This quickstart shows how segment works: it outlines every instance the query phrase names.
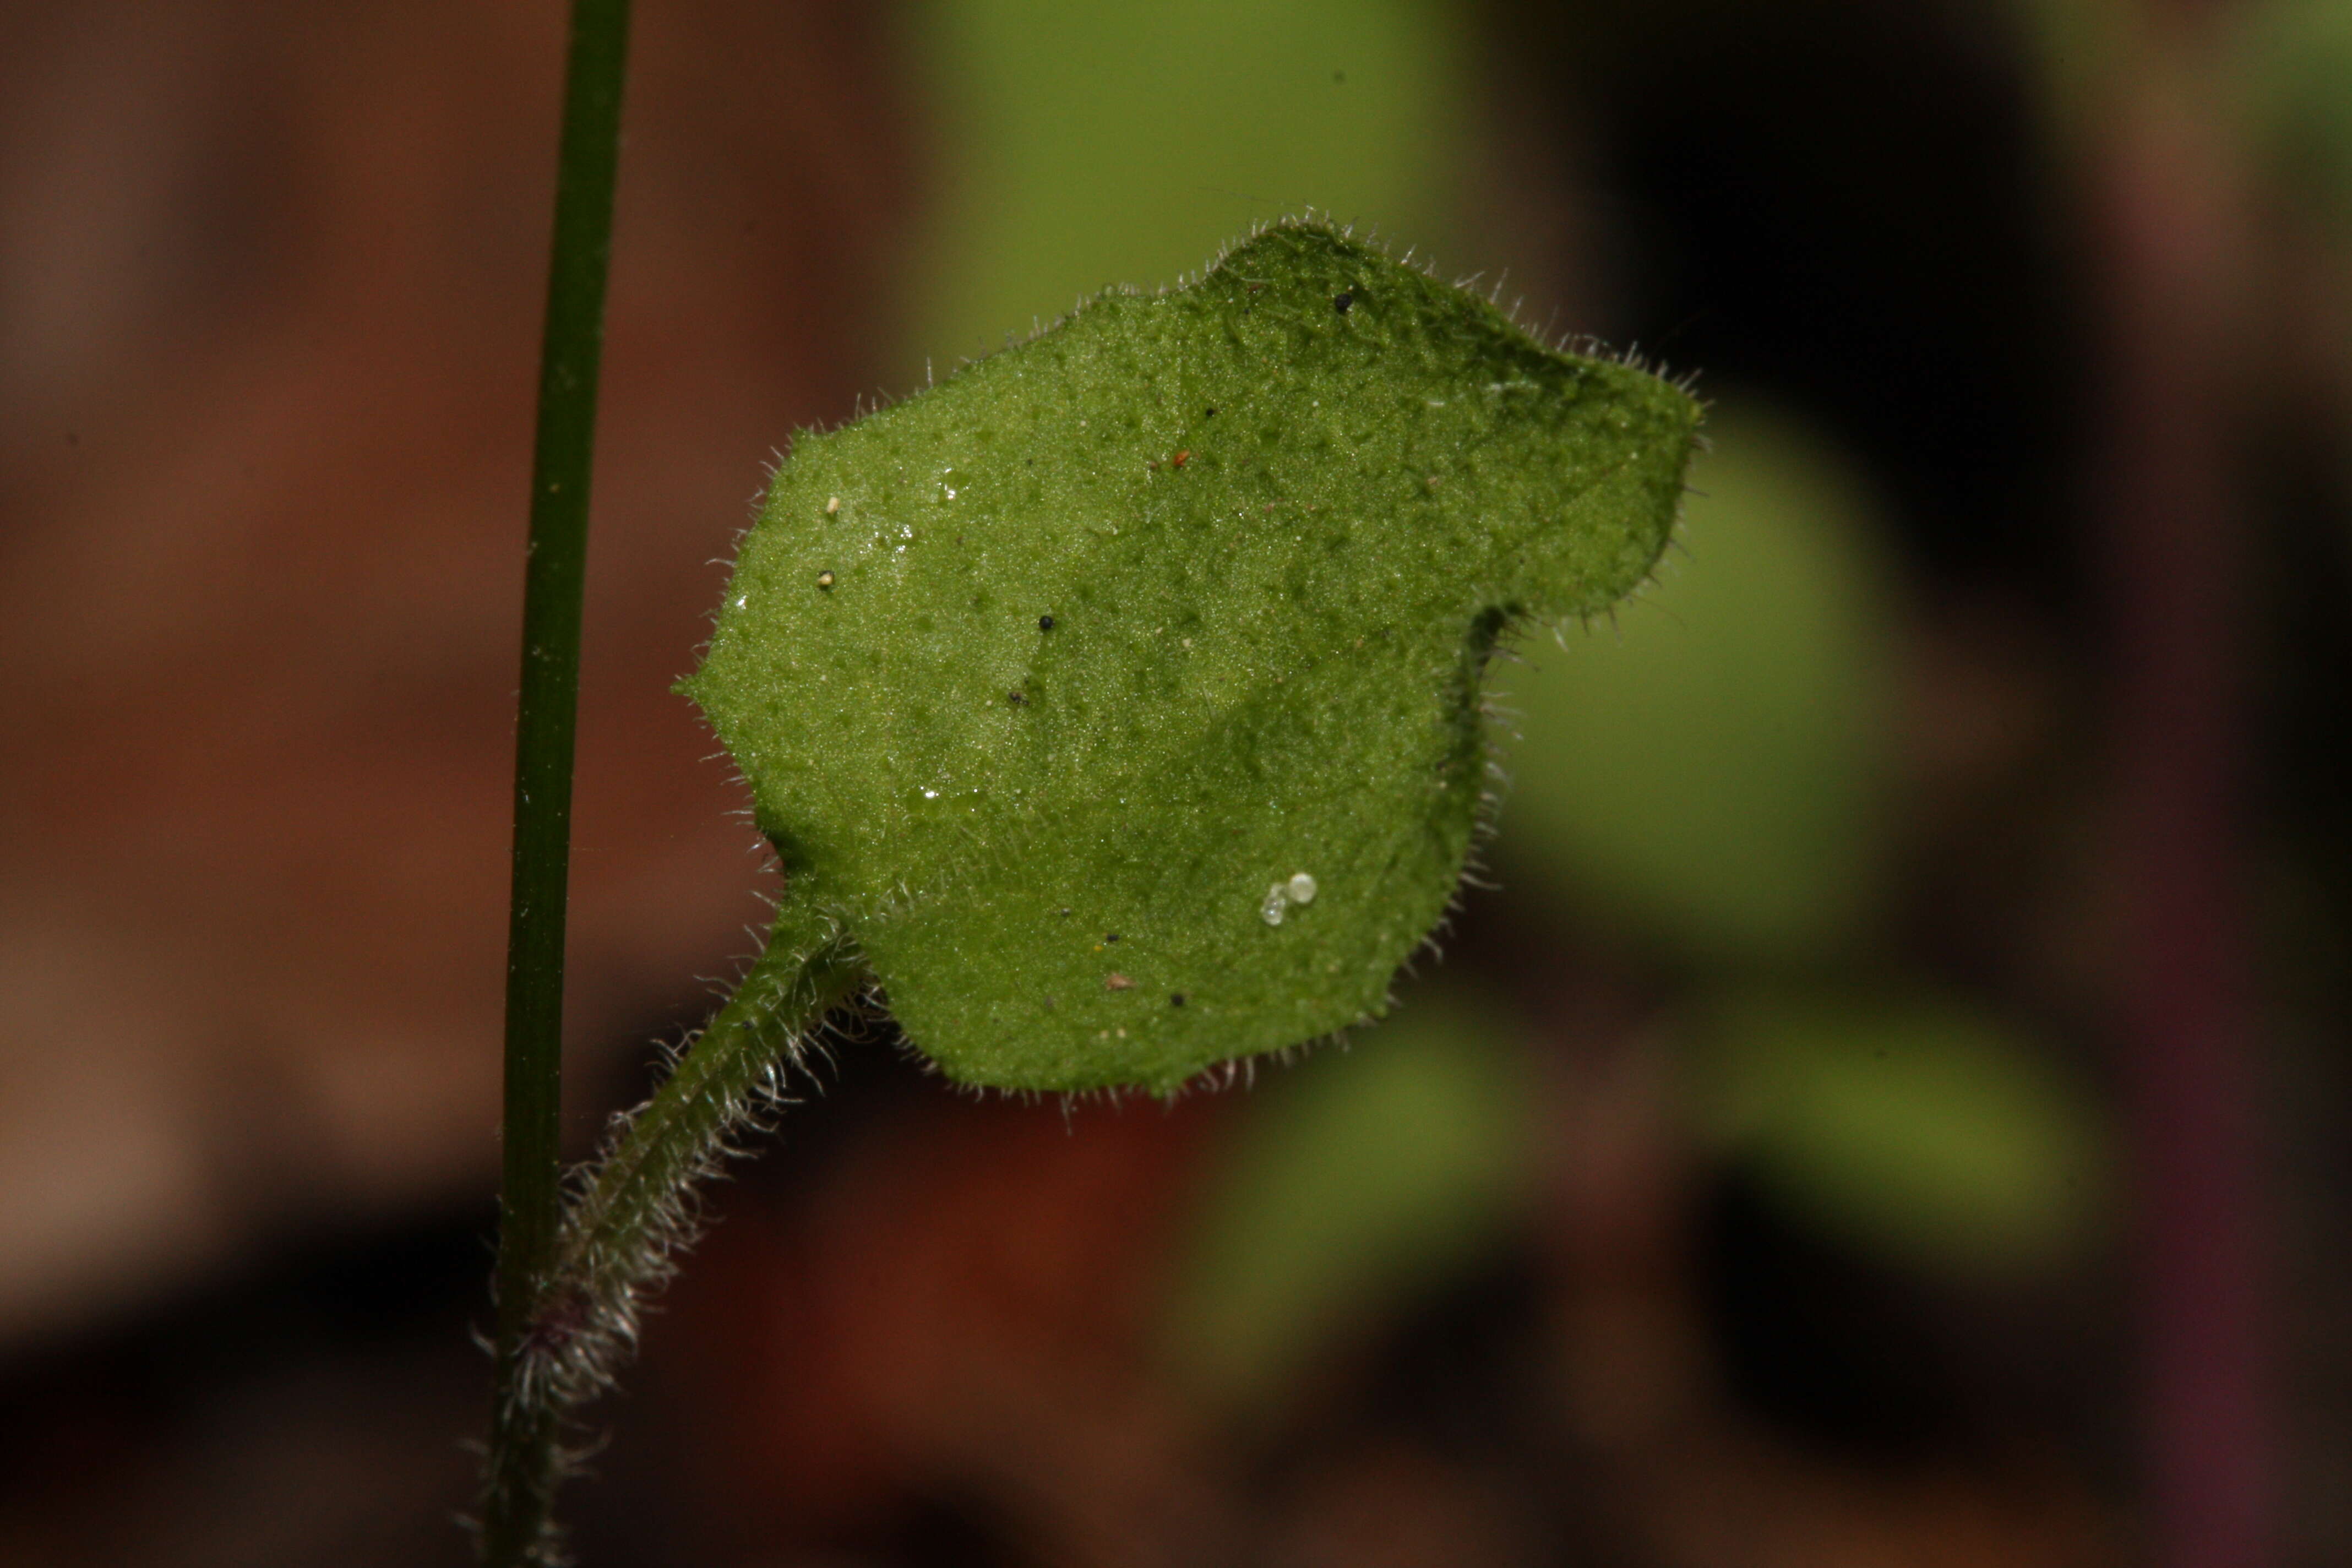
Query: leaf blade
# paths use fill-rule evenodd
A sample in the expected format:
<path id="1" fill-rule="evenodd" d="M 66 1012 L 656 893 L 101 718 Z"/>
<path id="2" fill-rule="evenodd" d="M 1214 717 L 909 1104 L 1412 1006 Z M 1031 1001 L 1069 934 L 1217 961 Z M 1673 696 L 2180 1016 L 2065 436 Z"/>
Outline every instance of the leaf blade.
<path id="1" fill-rule="evenodd" d="M 797 899 L 855 932 L 908 1037 L 960 1080 L 1014 1089 L 1174 1088 L 1217 1062 L 1301 1043 L 1383 1013 L 1391 975 L 1445 909 L 1478 826 L 1487 745 L 1477 695 L 1486 656 L 1513 625 L 1591 614 L 1647 574 L 1670 531 L 1698 412 L 1687 395 L 1630 366 L 1550 352 L 1487 305 L 1313 222 L 1266 229 L 1178 291 L 1108 295 L 1032 342 L 967 367 L 931 392 L 795 447 L 743 549 L 703 669 L 687 684 L 743 768 Z M 1268 904 L 1270 891 L 1302 871 L 1321 889 L 1312 905 Z"/>

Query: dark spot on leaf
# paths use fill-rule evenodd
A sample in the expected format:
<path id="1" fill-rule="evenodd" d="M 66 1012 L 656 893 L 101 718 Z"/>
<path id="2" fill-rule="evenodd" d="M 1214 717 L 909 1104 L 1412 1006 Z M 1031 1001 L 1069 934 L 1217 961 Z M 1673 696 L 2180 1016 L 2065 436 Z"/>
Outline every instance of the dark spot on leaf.
<path id="1" fill-rule="evenodd" d="M 1114 932 L 1107 934 L 1105 941 L 1108 943 L 1114 943 L 1119 941 L 1120 937 L 1118 933 Z"/>
<path id="2" fill-rule="evenodd" d="M 1185 994 L 1181 993 L 1175 993 L 1171 995 L 1171 1006 L 1181 1007 L 1184 1005 L 1186 1001 Z"/>
<path id="3" fill-rule="evenodd" d="M 1204 416 L 1213 417 L 1218 413 L 1217 409 L 1213 406 L 1209 406 L 1204 409 Z"/>
<path id="4" fill-rule="evenodd" d="M 1189 460 L 1191 456 L 1189 449 L 1180 449 L 1173 456 L 1171 460 L 1171 467 L 1178 468 L 1183 468 Z"/>
<path id="5" fill-rule="evenodd" d="M 1008 691 L 1007 700 L 1012 705 L 1018 706 L 1025 705 L 1027 700 L 1024 693 L 1017 689 Z"/>
<path id="6" fill-rule="evenodd" d="M 1334 298 L 1334 310 L 1342 315 L 1348 313 L 1354 302 L 1354 293 L 1351 289 L 1342 291 Z"/>
<path id="7" fill-rule="evenodd" d="M 1039 616 L 1038 626 L 1041 632 L 1050 632 L 1055 625 L 1055 617 L 1050 614 Z"/>

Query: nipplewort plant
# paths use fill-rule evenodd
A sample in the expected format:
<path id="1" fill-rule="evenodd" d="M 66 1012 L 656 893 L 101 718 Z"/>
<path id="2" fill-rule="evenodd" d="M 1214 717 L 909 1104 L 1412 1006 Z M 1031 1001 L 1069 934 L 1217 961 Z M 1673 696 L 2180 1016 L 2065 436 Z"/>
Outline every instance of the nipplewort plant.
<path id="1" fill-rule="evenodd" d="M 1016 1089 L 1174 1089 L 1219 1063 L 1297 1044 L 1379 1015 L 1391 977 L 1450 899 L 1477 825 L 1488 751 L 1478 703 L 1482 667 L 1510 628 L 1601 610 L 1651 569 L 1673 520 L 1696 411 L 1685 395 L 1629 365 L 1551 353 L 1483 301 L 1316 222 L 1269 227 L 1173 291 L 1105 294 L 1052 331 L 844 429 L 797 443 L 742 548 L 702 669 L 687 682 L 752 786 L 759 824 L 782 858 L 787 929 L 826 928 L 856 948 L 908 1038 L 956 1080 Z"/>
<path id="2" fill-rule="evenodd" d="M 740 767 L 783 877 L 767 950 L 648 1103 L 617 1121 L 598 1160 L 573 1178 L 555 1241 L 535 1268 L 501 1263 L 500 1382 L 484 1503 L 485 1557 L 498 1563 L 554 1560 L 551 1511 L 565 1415 L 605 1384 L 694 1223 L 693 1187 L 768 1103 L 830 1008 L 867 994 L 950 1079 L 992 1089 L 1160 1093 L 1379 1017 L 1394 974 L 1445 911 L 1491 803 L 1484 666 L 1510 636 L 1597 613 L 1643 581 L 1669 538 L 1699 416 L 1692 397 L 1633 364 L 1549 348 L 1484 300 L 1317 220 L 1268 226 L 1174 289 L 1107 292 L 1047 331 L 843 428 L 797 439 L 740 550 L 702 668 L 684 683 Z"/>

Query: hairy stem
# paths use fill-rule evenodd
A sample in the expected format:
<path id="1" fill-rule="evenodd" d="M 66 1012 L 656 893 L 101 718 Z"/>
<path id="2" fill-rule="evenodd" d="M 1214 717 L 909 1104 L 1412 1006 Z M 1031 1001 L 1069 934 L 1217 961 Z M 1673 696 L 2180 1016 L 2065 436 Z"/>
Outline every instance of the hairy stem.
<path id="1" fill-rule="evenodd" d="M 572 1367 L 547 1363 L 558 1392 L 583 1398 L 600 1386 L 612 1353 L 625 1350 L 634 1339 L 637 1305 L 671 1270 L 670 1253 L 693 1237 L 693 1184 L 717 1172 L 731 1134 L 754 1123 L 761 1107 L 780 1100 L 786 1073 L 799 1063 L 803 1040 L 831 1009 L 862 986 L 865 972 L 845 941 L 826 929 L 781 922 L 765 952 L 650 1101 L 618 1119 L 591 1180 L 566 1215 L 556 1284 L 572 1298 L 549 1303 L 553 1312 L 586 1306 L 591 1328 L 573 1339 L 591 1352 L 578 1366 L 588 1381 L 574 1384 Z"/>
<path id="2" fill-rule="evenodd" d="M 565 1469 L 561 1440 L 567 1414 L 601 1391 L 635 1344 L 642 1305 L 675 1271 L 675 1256 L 698 1227 L 694 1186 L 719 1171 L 735 1133 L 757 1124 L 762 1109 L 776 1102 L 812 1029 L 863 984 L 864 971 L 845 940 L 815 921 L 786 917 L 735 993 L 678 1060 L 659 1092 L 639 1108 L 616 1117 L 601 1157 L 584 1174 L 564 1216 L 553 1265 L 537 1295 L 500 1384 L 484 1499 L 485 1557 L 492 1567 L 557 1561 L 551 1503 Z"/>
<path id="3" fill-rule="evenodd" d="M 555 1262 L 560 1216 L 561 1048 L 569 837 L 589 495 L 628 16 L 627 0 L 573 0 L 534 453 L 519 708 L 505 1050 L 505 1102 L 493 1452 L 544 1454 L 551 1475 L 553 1433 L 512 1430 L 513 1392 L 531 1321 Z M 493 1500 L 484 1519 L 483 1557 L 496 1568 L 540 1560 L 545 1551 L 543 1521 L 513 1516 Z"/>

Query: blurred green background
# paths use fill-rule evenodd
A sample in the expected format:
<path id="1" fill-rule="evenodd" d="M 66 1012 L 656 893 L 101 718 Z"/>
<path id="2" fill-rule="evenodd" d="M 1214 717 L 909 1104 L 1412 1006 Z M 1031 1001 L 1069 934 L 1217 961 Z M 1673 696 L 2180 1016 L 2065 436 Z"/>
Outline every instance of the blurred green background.
<path id="1" fill-rule="evenodd" d="M 1160 287 L 1200 270 L 1223 245 L 1260 222 L 1310 209 L 1424 247 L 1449 236 L 1448 191 L 1462 167 L 1473 113 L 1469 51 L 1455 13 L 1435 0 L 1316 0 L 1272 5 L 1215 0 L 1158 6 L 1004 2 L 912 5 L 900 19 L 940 155 L 929 174 L 937 195 L 917 247 L 908 350 L 941 364 L 981 354 L 1060 316 L 1080 299 L 1113 285 Z"/>

